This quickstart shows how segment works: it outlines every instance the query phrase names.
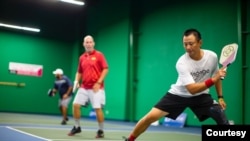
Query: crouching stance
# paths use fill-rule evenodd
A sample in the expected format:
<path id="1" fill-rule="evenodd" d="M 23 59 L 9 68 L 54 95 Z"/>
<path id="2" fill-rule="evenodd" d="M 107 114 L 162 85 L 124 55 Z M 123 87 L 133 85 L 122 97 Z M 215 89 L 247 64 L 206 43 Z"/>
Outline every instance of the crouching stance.
<path id="1" fill-rule="evenodd" d="M 190 108 L 194 113 L 198 117 L 199 121 L 203 121 L 208 118 L 212 118 L 218 125 L 228 125 L 229 123 L 224 112 L 226 105 L 223 99 L 221 77 L 226 77 L 226 72 L 224 68 L 219 69 L 218 58 L 215 52 L 211 51 L 212 50 L 201 49 L 202 44 L 202 40 L 201 35 L 199 31 L 195 29 L 189 29 L 184 32 L 183 37 L 183 45 L 186 52 L 179 58 L 176 64 L 176 69 L 178 73 L 178 77 L 176 83 L 171 85 L 171 87 L 167 93 L 160 100 L 136 125 L 130 134 L 128 138 L 124 137 L 125 141 L 133 141 L 141 135 L 152 123 L 165 116 L 174 119 L 183 112 L 186 108 Z M 209 93 L 209 89 L 211 86 L 215 86 L 218 97 L 218 102 L 213 99 Z"/>

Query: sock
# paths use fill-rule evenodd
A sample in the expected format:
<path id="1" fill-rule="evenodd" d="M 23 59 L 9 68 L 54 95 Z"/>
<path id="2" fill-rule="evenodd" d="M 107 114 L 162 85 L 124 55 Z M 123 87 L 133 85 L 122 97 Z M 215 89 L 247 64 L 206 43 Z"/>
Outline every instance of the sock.
<path id="1" fill-rule="evenodd" d="M 103 130 L 104 126 L 103 121 L 102 123 L 98 123 L 100 131 L 101 130 Z"/>
<path id="2" fill-rule="evenodd" d="M 135 141 L 136 137 L 135 137 L 132 135 L 129 136 L 129 141 Z"/>
<path id="3" fill-rule="evenodd" d="M 80 119 L 75 119 L 75 125 L 76 129 L 78 127 L 80 127 Z"/>

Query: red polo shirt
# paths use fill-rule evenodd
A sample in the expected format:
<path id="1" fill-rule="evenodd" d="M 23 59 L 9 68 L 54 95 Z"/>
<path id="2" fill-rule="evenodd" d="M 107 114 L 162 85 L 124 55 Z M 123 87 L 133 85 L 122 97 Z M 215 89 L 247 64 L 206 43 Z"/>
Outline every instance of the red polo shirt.
<path id="1" fill-rule="evenodd" d="M 108 65 L 106 60 L 104 56 L 100 51 L 94 50 L 93 52 L 89 53 L 86 52 L 84 53 L 79 57 L 78 72 L 82 74 L 82 82 L 81 87 L 85 88 L 86 89 L 92 89 L 94 84 L 97 82 L 103 70 L 104 69 L 108 68 Z M 102 81 L 101 86 L 102 89 L 104 87 L 104 83 Z"/>

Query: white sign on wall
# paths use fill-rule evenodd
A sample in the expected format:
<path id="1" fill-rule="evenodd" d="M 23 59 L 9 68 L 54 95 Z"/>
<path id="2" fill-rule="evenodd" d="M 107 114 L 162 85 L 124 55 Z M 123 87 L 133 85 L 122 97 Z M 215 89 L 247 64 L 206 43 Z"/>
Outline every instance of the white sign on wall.
<path id="1" fill-rule="evenodd" d="M 43 73 L 43 66 L 41 65 L 31 64 L 21 63 L 13 62 L 9 62 L 9 72 L 13 74 L 21 75 L 36 76 L 41 77 Z"/>

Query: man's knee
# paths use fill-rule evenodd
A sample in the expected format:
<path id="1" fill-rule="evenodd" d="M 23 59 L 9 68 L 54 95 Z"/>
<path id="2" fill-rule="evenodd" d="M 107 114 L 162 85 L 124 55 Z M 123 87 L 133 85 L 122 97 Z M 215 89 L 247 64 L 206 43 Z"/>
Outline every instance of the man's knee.
<path id="1" fill-rule="evenodd" d="M 81 106 L 80 104 L 75 104 L 74 102 L 73 106 L 73 110 L 80 110 Z"/>
<path id="2" fill-rule="evenodd" d="M 214 105 L 210 107 L 209 112 L 210 110 L 210 116 L 215 120 L 218 125 L 229 125 L 229 123 L 224 111 L 220 106 L 221 105 L 215 104 Z"/>

